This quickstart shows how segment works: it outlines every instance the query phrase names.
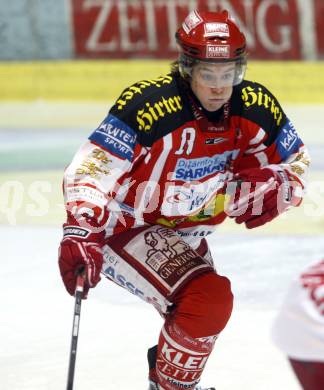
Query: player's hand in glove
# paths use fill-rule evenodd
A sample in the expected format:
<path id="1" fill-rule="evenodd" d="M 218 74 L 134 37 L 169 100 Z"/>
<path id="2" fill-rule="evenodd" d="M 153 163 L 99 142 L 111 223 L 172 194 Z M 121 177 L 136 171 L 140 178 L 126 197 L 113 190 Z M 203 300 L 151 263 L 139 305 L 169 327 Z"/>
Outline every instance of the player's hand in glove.
<path id="1" fill-rule="evenodd" d="M 231 195 L 229 203 L 226 211 L 229 216 L 235 219 L 238 224 L 245 223 L 246 227 L 250 229 L 260 226 L 270 221 L 291 207 L 300 205 L 302 198 L 302 185 L 293 178 L 285 169 L 280 169 L 276 165 L 274 169 L 270 166 L 266 168 L 257 168 L 247 169 L 237 173 L 227 186 L 227 194 Z"/>
<path id="2" fill-rule="evenodd" d="M 59 251 L 59 258 L 58 262 L 62 279 L 67 290 L 71 295 L 75 294 L 77 275 L 83 273 L 85 277 L 85 282 L 84 287 L 83 298 L 86 298 L 90 287 L 95 287 L 100 280 L 100 274 L 103 262 L 103 256 L 102 249 L 104 237 L 104 229 L 98 224 L 93 216 L 89 219 L 88 215 L 82 214 L 77 217 L 68 210 L 68 217 L 67 222 L 63 226 L 63 238 L 60 244 Z"/>

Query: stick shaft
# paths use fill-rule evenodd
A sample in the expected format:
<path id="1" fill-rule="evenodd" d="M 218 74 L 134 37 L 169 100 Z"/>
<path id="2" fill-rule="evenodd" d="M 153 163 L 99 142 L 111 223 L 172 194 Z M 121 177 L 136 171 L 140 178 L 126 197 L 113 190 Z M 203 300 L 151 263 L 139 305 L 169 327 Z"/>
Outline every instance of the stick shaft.
<path id="1" fill-rule="evenodd" d="M 84 285 L 84 277 L 80 274 L 77 279 L 76 289 L 75 294 L 75 300 L 73 321 L 72 332 L 70 353 L 69 362 L 68 376 L 67 385 L 67 390 L 73 390 L 74 376 L 76 358 L 77 348 L 79 329 L 81 310 L 82 297 L 83 293 Z"/>

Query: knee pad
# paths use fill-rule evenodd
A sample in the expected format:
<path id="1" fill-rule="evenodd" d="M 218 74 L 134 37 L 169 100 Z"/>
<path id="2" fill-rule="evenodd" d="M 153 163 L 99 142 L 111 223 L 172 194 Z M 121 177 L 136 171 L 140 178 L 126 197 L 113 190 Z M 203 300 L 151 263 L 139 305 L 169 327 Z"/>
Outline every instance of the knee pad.
<path id="1" fill-rule="evenodd" d="M 173 301 L 175 308 L 171 315 L 176 324 L 192 337 L 197 338 L 216 335 L 222 331 L 230 318 L 233 306 L 233 296 L 231 289 L 230 281 L 225 277 L 219 275 L 213 272 L 209 272 L 201 275 L 190 281 L 176 294 Z"/>

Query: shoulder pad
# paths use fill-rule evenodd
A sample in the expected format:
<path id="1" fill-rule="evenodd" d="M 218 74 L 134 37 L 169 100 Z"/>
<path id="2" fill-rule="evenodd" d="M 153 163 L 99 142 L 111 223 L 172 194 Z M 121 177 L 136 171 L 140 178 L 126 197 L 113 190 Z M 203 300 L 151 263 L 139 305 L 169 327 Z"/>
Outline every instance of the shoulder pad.
<path id="1" fill-rule="evenodd" d="M 278 101 L 274 96 L 267 88 L 260 84 L 255 82 L 245 80 L 240 84 L 234 88 L 232 109 L 233 115 L 238 115 L 255 123 L 265 130 L 269 134 L 276 133 L 286 122 L 286 116 Z"/>
<path id="2" fill-rule="evenodd" d="M 153 141 L 163 136 L 177 128 L 181 119 L 180 113 L 183 109 L 184 104 L 175 79 L 171 74 L 152 80 L 144 80 L 136 83 L 125 89 L 109 112 L 124 122 L 136 132 L 140 143 L 147 146 L 151 145 Z"/>
<path id="3" fill-rule="evenodd" d="M 156 79 L 150 80 L 142 80 L 126 88 L 121 94 L 117 100 L 115 104 L 117 111 L 121 112 L 129 110 L 133 108 L 144 99 L 149 99 L 150 96 L 163 91 L 165 86 L 170 86 L 173 82 L 173 78 L 170 73 L 169 75 L 162 76 Z"/>

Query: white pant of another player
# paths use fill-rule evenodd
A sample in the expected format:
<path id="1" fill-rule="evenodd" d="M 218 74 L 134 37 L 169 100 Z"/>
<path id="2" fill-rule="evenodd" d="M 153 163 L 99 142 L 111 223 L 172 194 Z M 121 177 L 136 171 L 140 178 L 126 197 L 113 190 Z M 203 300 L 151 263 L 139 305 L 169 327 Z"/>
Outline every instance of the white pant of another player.
<path id="1" fill-rule="evenodd" d="M 278 347 L 286 354 L 293 370 L 304 390 L 324 390 L 324 260 L 309 267 L 304 271 L 300 275 L 291 285 L 273 327 L 273 338 Z"/>

